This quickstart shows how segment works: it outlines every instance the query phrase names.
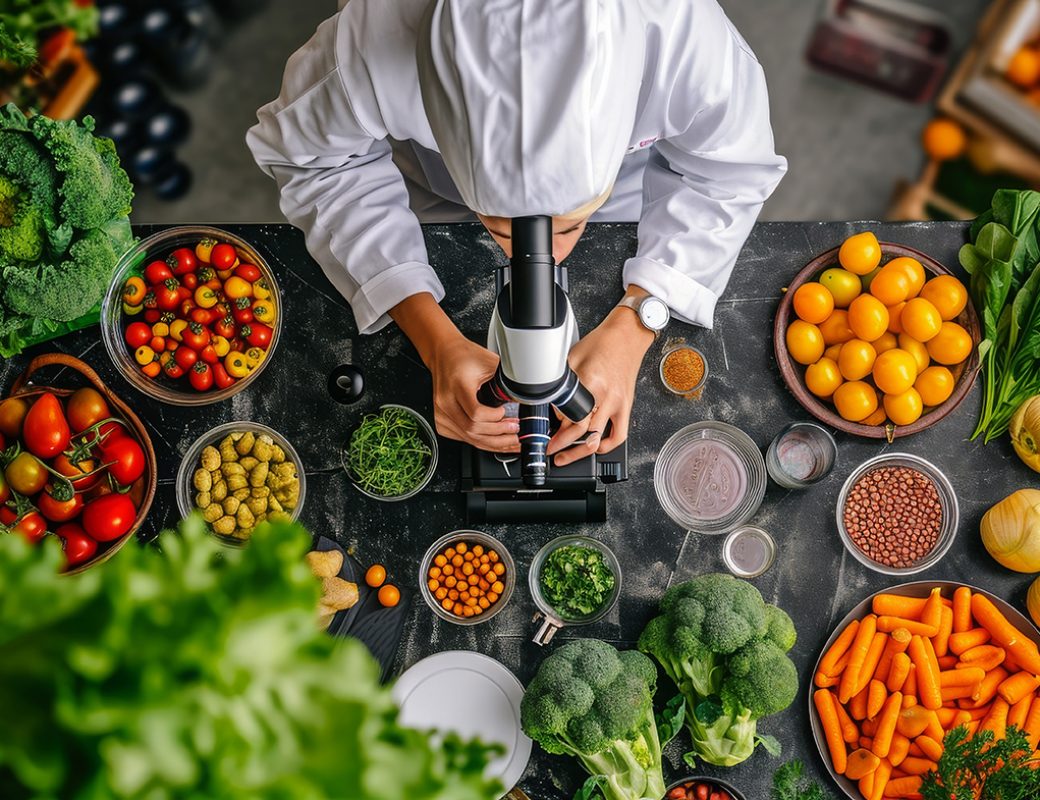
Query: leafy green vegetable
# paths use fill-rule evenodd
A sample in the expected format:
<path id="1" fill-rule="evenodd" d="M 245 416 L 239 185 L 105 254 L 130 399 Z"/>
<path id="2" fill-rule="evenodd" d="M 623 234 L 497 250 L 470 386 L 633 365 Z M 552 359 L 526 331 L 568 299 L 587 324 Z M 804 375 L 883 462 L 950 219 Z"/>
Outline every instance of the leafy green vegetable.
<path id="1" fill-rule="evenodd" d="M 795 760 L 784 764 L 774 772 L 771 800 L 833 800 L 833 795 L 815 782 L 804 778 L 804 764 L 800 761 Z"/>
<path id="2" fill-rule="evenodd" d="M 665 791 L 661 760 L 662 741 L 653 709 L 653 696 L 656 689 L 657 671 L 650 659 L 636 651 L 618 651 L 607 643 L 590 639 L 579 639 L 564 645 L 543 661 L 535 677 L 528 686 L 521 705 L 522 726 L 525 732 L 549 753 L 570 755 L 578 759 L 591 777 L 579 793 L 579 797 L 592 798 L 597 788 L 606 800 L 659 800 Z M 668 705 L 662 717 L 670 734 L 681 724 L 681 706 L 677 702 Z"/>
<path id="3" fill-rule="evenodd" d="M 26 41 L 17 34 L 12 33 L 8 30 L 6 25 L 0 22 L 0 61 L 18 68 L 23 69 L 33 64 L 37 58 L 37 50 L 33 41 Z"/>
<path id="4" fill-rule="evenodd" d="M 6 0 L 0 6 L 0 23 L 7 31 L 9 35 L 26 43 L 36 44 L 39 36 L 42 32 L 59 27 L 69 27 L 76 35 L 77 39 L 84 40 L 93 37 L 98 31 L 98 10 L 94 4 L 77 3 L 73 0 Z"/>
<path id="5" fill-rule="evenodd" d="M 1040 769 L 1024 732 L 1014 726 L 1008 727 L 1005 738 L 994 741 L 993 732 L 985 730 L 971 736 L 963 725 L 949 732 L 944 739 L 944 751 L 938 763 L 938 769 L 926 775 L 920 791 L 925 800 L 1036 800 L 1040 795 Z"/>
<path id="6" fill-rule="evenodd" d="M 350 439 L 345 456 L 345 467 L 362 489 L 382 497 L 396 497 L 414 490 L 423 481 L 432 453 L 431 449 L 425 442 L 417 420 L 413 414 L 403 409 L 391 407 L 382 409 L 379 413 L 366 415 Z"/>
<path id="7" fill-rule="evenodd" d="M 482 775 L 493 749 L 449 737 L 435 743 L 426 734 L 401 727 L 389 690 L 378 683 L 378 666 L 358 641 L 330 638 L 316 628 L 319 585 L 302 559 L 312 540 L 299 525 L 266 523 L 258 528 L 246 549 L 224 549 L 195 516 L 161 538 L 162 551 L 128 545 L 109 562 L 74 578 L 57 574 L 63 557 L 53 536 L 34 548 L 18 536 L 0 536 L 0 704 L 6 724 L 0 727 L 0 797 L 87 800 L 226 798 L 317 800 L 494 800 L 503 788 Z"/>
<path id="8" fill-rule="evenodd" d="M 11 103 L 0 109 L 0 331 L 0 355 L 9 356 L 18 352 L 27 340 L 40 339 L 94 311 L 103 296 L 119 258 L 133 242 L 128 216 L 134 191 L 125 172 L 121 167 L 112 141 L 93 137 L 93 119 L 87 116 L 81 126 L 74 121 L 54 121 L 42 116 L 28 118 Z"/>
<path id="9" fill-rule="evenodd" d="M 798 689 L 797 669 L 786 654 L 795 644 L 796 632 L 788 615 L 777 607 L 766 604 L 755 586 L 725 574 L 707 574 L 670 588 L 660 600 L 661 614 L 650 621 L 639 638 L 639 649 L 655 657 L 686 699 L 686 723 L 693 740 L 693 752 L 686 754 L 686 762 L 694 766 L 696 757 L 719 766 L 733 766 L 749 758 L 757 744 L 773 754 L 779 754 L 779 742 L 757 732 L 757 719 L 785 710 L 793 701 Z"/>
<path id="10" fill-rule="evenodd" d="M 541 569 L 539 579 L 542 592 L 550 605 L 566 619 L 573 620 L 589 616 L 600 610 L 607 601 L 615 586 L 615 575 L 598 549 L 575 545 L 566 545 L 553 550 L 546 559 Z"/>

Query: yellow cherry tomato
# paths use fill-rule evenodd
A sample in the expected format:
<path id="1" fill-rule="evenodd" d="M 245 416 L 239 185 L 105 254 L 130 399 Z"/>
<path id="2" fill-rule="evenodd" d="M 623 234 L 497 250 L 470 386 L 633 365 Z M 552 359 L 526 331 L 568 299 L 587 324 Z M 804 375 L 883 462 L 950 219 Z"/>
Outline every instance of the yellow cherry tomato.
<path id="1" fill-rule="evenodd" d="M 374 588 L 378 588 L 384 584 L 387 576 L 386 569 L 380 564 L 374 564 L 368 568 L 365 574 L 365 581 L 368 586 Z"/>
<path id="2" fill-rule="evenodd" d="M 945 321 L 941 326 L 939 333 L 926 343 L 927 349 L 932 359 L 942 365 L 955 365 L 965 360 L 970 354 L 973 346 L 971 338 L 965 329 L 956 323 Z"/>
<path id="3" fill-rule="evenodd" d="M 267 300 L 271 298 L 271 292 L 266 279 L 262 277 L 252 284 L 254 298 L 261 300 Z"/>
<path id="4" fill-rule="evenodd" d="M 840 416 L 848 421 L 859 422 L 870 416 L 878 408 L 878 399 L 874 388 L 864 381 L 851 381 L 843 384 L 836 389 L 833 396 L 833 401 Z"/>
<path id="5" fill-rule="evenodd" d="M 917 390 L 912 387 L 899 394 L 885 394 L 883 401 L 883 407 L 888 418 L 896 425 L 909 425 L 918 420 L 923 412 L 923 401 Z"/>
<path id="6" fill-rule="evenodd" d="M 839 357 L 842 344 L 837 342 L 836 344 L 828 345 L 824 352 L 824 357 L 830 359 L 836 363 Z"/>
<path id="7" fill-rule="evenodd" d="M 210 238 L 204 238 L 195 246 L 195 254 L 198 260 L 204 264 L 210 264 L 210 256 L 213 248 L 217 245 L 216 241 Z"/>
<path id="8" fill-rule="evenodd" d="M 882 353 L 895 348 L 899 346 L 896 334 L 886 330 L 884 334 L 872 343 L 875 351 L 879 356 Z"/>
<path id="9" fill-rule="evenodd" d="M 820 283 L 808 282 L 799 287 L 793 294 L 793 305 L 795 313 L 799 318 L 812 324 L 818 324 L 824 321 L 834 309 L 835 304 L 833 295 Z M 254 317 L 257 313 L 254 306 Z"/>
<path id="10" fill-rule="evenodd" d="M 869 292 L 874 279 L 880 272 L 882 268 L 879 266 L 861 277 L 861 284 L 864 292 Z"/>
<path id="11" fill-rule="evenodd" d="M 901 314 L 900 323 L 904 332 L 920 342 L 926 342 L 939 333 L 942 322 L 939 312 L 931 302 L 924 298 L 918 297 L 908 301 Z"/>
<path id="12" fill-rule="evenodd" d="M 251 297 L 253 293 L 253 289 L 252 284 L 240 277 L 236 276 L 232 276 L 226 279 L 224 286 L 224 292 L 228 298 L 233 300 L 245 297 Z"/>
<path id="13" fill-rule="evenodd" d="M 857 275 L 866 275 L 878 266 L 882 256 L 880 245 L 874 233 L 868 231 L 849 237 L 841 246 L 839 252 L 839 261 L 842 267 Z"/>
<path id="14" fill-rule="evenodd" d="M 879 338 L 887 330 L 889 322 L 889 314 L 887 308 L 878 299 L 871 295 L 867 294 L 858 296 L 851 304 L 848 311 L 848 318 L 849 326 L 858 338 L 871 342 Z"/>
<path id="15" fill-rule="evenodd" d="M 862 292 L 862 286 L 859 276 L 844 269 L 836 267 L 825 270 L 820 276 L 819 281 L 831 294 L 836 308 L 845 308 Z"/>
<path id="16" fill-rule="evenodd" d="M 838 363 L 841 374 L 846 380 L 855 381 L 863 379 L 870 374 L 876 357 L 876 351 L 870 343 L 859 339 L 852 339 L 842 345 Z"/>
<path id="17" fill-rule="evenodd" d="M 815 395 L 822 398 L 829 398 L 843 382 L 838 365 L 835 361 L 825 356 L 807 368 L 805 375 L 806 387 Z"/>
<path id="18" fill-rule="evenodd" d="M 262 348 L 256 347 L 252 347 L 245 351 L 246 360 L 251 371 L 263 361 L 266 356 L 266 352 Z"/>
<path id="19" fill-rule="evenodd" d="M 929 280 L 922 289 L 920 296 L 930 302 L 939 312 L 944 321 L 949 321 L 954 319 L 963 311 L 967 304 L 968 298 L 967 290 L 959 280 L 951 275 L 940 275 Z"/>
<path id="20" fill-rule="evenodd" d="M 907 276 L 909 281 L 909 291 L 906 299 L 910 299 L 918 296 L 921 291 L 926 279 L 926 274 L 923 265 L 917 259 L 909 257 L 898 257 L 887 263 L 886 267 L 890 266 L 903 270 Z"/>
<path id="21" fill-rule="evenodd" d="M 859 422 L 865 425 L 876 426 L 884 424 L 888 420 L 883 406 L 878 406 L 874 412 Z"/>
<path id="22" fill-rule="evenodd" d="M 856 337 L 849 325 L 849 313 L 843 309 L 836 309 L 825 321 L 818 326 L 823 336 L 825 345 L 841 344 Z"/>
<path id="23" fill-rule="evenodd" d="M 183 331 L 188 328 L 188 321 L 181 319 L 177 319 L 170 323 L 169 329 L 170 327 L 169 335 L 176 341 L 181 342 L 182 340 Z"/>
<path id="24" fill-rule="evenodd" d="M 142 306 L 147 290 L 144 280 L 138 276 L 132 276 L 126 280 L 123 290 L 122 299 L 125 304 L 132 306 Z"/>
<path id="25" fill-rule="evenodd" d="M 194 293 L 194 301 L 200 308 L 207 309 L 214 307 L 219 300 L 217 293 L 210 286 L 202 285 L 197 287 Z"/>
<path id="26" fill-rule="evenodd" d="M 168 336 L 170 332 L 170 326 L 164 322 L 158 322 L 152 325 L 152 330 L 153 336 L 164 337 Z"/>
<path id="27" fill-rule="evenodd" d="M 210 343 L 214 348 L 216 355 L 220 358 L 227 356 L 230 351 L 230 343 L 228 339 L 222 336 L 216 335 L 211 337 Z"/>
<path id="28" fill-rule="evenodd" d="M 937 406 L 946 401 L 951 395 L 955 386 L 955 380 L 951 371 L 945 366 L 933 365 L 922 371 L 913 385 L 921 397 L 923 404 L 927 406 Z"/>
<path id="29" fill-rule="evenodd" d="M 903 310 L 904 310 L 907 302 L 901 302 L 887 308 L 889 315 L 888 331 L 897 335 L 903 332 L 901 319 Z"/>
<path id="30" fill-rule="evenodd" d="M 144 345 L 135 350 L 134 356 L 137 363 L 142 366 L 146 365 L 155 360 L 155 351 L 150 346 Z"/>
<path id="31" fill-rule="evenodd" d="M 245 377 L 250 371 L 247 358 L 244 353 L 238 352 L 231 352 L 225 357 L 224 364 L 226 370 L 230 376 L 237 378 Z"/>
<path id="32" fill-rule="evenodd" d="M 786 334 L 786 342 L 788 350 L 793 359 L 800 364 L 807 365 L 814 363 L 822 357 L 825 346 L 823 335 L 818 327 L 803 320 L 794 320 L 788 327 Z"/>
<path id="33" fill-rule="evenodd" d="M 131 306 L 124 302 L 122 306 L 123 313 L 129 316 L 134 316 L 140 313 L 143 309 L 143 305 Z"/>
<path id="34" fill-rule="evenodd" d="M 907 300 L 910 290 L 910 279 L 906 271 L 897 264 L 891 262 L 882 268 L 870 283 L 870 293 L 887 307 Z"/>
<path id="35" fill-rule="evenodd" d="M 255 300 L 252 306 L 252 312 L 255 319 L 268 325 L 273 325 L 277 315 L 274 303 L 269 300 Z"/>
<path id="36" fill-rule="evenodd" d="M 898 341 L 898 347 L 907 352 L 913 357 L 919 374 L 925 370 L 930 364 L 930 357 L 924 344 L 908 335 L 907 333 L 899 334 Z"/>
<path id="37" fill-rule="evenodd" d="M 912 387 L 917 377 L 917 363 L 911 354 L 898 348 L 886 352 L 877 357 L 872 372 L 875 383 L 880 390 L 886 394 L 901 394 Z"/>

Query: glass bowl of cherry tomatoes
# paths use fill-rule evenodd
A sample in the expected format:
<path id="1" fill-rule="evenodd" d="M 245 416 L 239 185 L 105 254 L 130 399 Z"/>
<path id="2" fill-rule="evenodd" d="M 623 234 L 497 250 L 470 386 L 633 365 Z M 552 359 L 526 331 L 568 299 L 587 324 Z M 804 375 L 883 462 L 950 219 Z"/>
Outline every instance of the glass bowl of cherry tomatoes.
<path id="1" fill-rule="evenodd" d="M 254 383 L 273 355 L 282 327 L 282 296 L 274 274 L 264 258 L 249 243 L 223 229 L 194 225 L 169 228 L 146 238 L 122 256 L 102 304 L 101 325 L 105 349 L 125 379 L 137 389 L 158 400 L 177 405 L 195 406 L 224 401 Z"/>

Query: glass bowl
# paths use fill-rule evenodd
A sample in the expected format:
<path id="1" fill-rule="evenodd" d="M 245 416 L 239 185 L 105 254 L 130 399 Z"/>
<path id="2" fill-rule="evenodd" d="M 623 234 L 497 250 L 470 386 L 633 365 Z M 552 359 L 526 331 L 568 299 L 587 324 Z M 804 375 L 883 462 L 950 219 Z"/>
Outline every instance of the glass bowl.
<path id="1" fill-rule="evenodd" d="M 287 459 L 295 465 L 300 484 L 298 505 L 288 514 L 292 520 L 297 520 L 302 510 L 306 497 L 306 477 L 302 462 L 297 452 L 283 436 L 269 427 L 258 423 L 246 421 L 233 421 L 213 428 L 195 440 L 181 461 L 177 474 L 175 486 L 177 506 L 182 516 L 186 517 L 195 512 L 193 477 L 195 470 L 199 468 L 202 451 L 209 445 L 215 445 L 227 435 L 236 432 L 251 432 L 256 435 L 266 434 L 284 450 Z M 222 542 L 232 546 L 244 546 L 249 540 L 218 534 L 210 529 L 212 534 Z"/>
<path id="2" fill-rule="evenodd" d="M 681 429 L 670 437 L 659 453 L 654 470 L 654 489 L 661 506 L 675 523 L 692 532 L 722 535 L 747 522 L 759 508 L 765 495 L 767 481 L 765 464 L 762 454 L 751 438 L 741 430 L 731 425 L 710 420 L 692 424 Z"/>
<path id="3" fill-rule="evenodd" d="M 408 499 L 416 495 L 428 486 L 435 474 L 438 463 L 439 451 L 436 434 L 427 420 L 415 410 L 399 404 L 384 404 L 378 407 L 380 411 L 393 408 L 405 411 L 417 421 L 420 435 L 431 451 L 430 460 L 423 478 L 414 488 L 404 494 L 390 496 L 377 494 L 364 488 L 352 473 L 347 462 L 347 453 L 351 439 L 358 426 L 353 428 L 349 437 L 341 450 L 341 463 L 347 476 L 357 491 L 372 499 L 384 502 L 396 502 Z"/>
<path id="4" fill-rule="evenodd" d="M 937 564 L 949 550 L 956 536 L 959 522 L 959 507 L 955 491 L 946 475 L 932 463 L 918 456 L 907 453 L 890 453 L 874 457 L 864 462 L 851 473 L 843 485 L 838 497 L 835 514 L 838 531 L 844 546 L 860 563 L 877 572 L 892 576 L 904 576 L 921 572 Z M 910 567 L 893 567 L 874 561 L 855 544 L 845 526 L 843 510 L 853 486 L 866 474 L 883 467 L 909 467 L 922 473 L 932 481 L 937 490 L 942 511 L 942 521 L 939 536 L 935 545 L 929 553 Z"/>
<path id="5" fill-rule="evenodd" d="M 516 582 L 516 568 L 513 558 L 501 541 L 485 533 L 473 530 L 457 530 L 442 536 L 431 545 L 421 560 L 418 576 L 421 593 L 427 604 L 437 616 L 451 623 L 466 626 L 476 625 L 488 621 L 502 610 L 512 596 Z M 499 554 L 501 563 L 505 565 L 504 589 L 499 598 L 485 613 L 471 617 L 459 617 L 449 612 L 442 607 L 429 588 L 427 575 L 436 555 L 451 544 L 463 540 L 467 545 L 480 544 L 486 549 L 493 549 Z"/>
<path id="6" fill-rule="evenodd" d="M 688 783 L 696 781 L 710 784 L 717 788 L 725 791 L 735 800 L 745 800 L 745 795 L 735 788 L 728 782 L 713 776 L 695 775 L 691 775 L 675 781 L 668 786 L 666 791 L 665 798 L 669 797 L 671 791 Z"/>
<path id="7" fill-rule="evenodd" d="M 209 226 L 189 225 L 166 229 L 144 239 L 122 256 L 102 303 L 101 312 L 101 329 L 105 350 L 121 374 L 134 388 L 159 401 L 180 406 L 200 406 L 223 401 L 244 390 L 256 380 L 270 362 L 280 339 L 284 314 L 281 291 L 273 272 L 263 257 L 248 243 L 229 232 Z M 133 357 L 133 351 L 123 338 L 126 325 L 139 318 L 126 316 L 122 309 L 122 293 L 124 284 L 129 277 L 140 274 L 151 259 L 165 259 L 175 248 L 186 247 L 192 249 L 204 237 L 228 243 L 235 247 L 243 263 L 251 263 L 258 267 L 270 290 L 277 314 L 271 326 L 273 330 L 271 342 L 264 360 L 247 375 L 226 388 L 200 392 L 193 390 L 184 378 L 174 382 L 162 375 L 152 379 L 143 374 Z"/>
<path id="8" fill-rule="evenodd" d="M 697 348 L 685 343 L 679 343 L 665 348 L 659 361 L 659 377 L 664 388 L 671 393 L 683 397 L 688 397 L 696 393 L 703 388 L 709 374 L 708 362 L 702 351 Z M 693 388 L 683 391 L 673 388 L 665 378 L 664 367 L 666 359 L 673 353 L 684 349 L 689 350 L 699 356 L 703 365 L 703 373 L 700 380 Z"/>

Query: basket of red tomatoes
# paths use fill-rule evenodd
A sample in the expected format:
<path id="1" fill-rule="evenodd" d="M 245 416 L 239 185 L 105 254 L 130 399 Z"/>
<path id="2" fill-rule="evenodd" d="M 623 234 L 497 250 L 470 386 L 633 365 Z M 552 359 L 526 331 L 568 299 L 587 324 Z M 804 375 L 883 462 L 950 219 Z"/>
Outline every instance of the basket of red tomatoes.
<path id="1" fill-rule="evenodd" d="M 263 258 L 250 244 L 226 231 L 204 226 L 182 226 L 164 230 L 145 239 L 123 256 L 102 305 L 102 331 L 106 350 L 125 378 L 139 390 L 161 401 L 179 405 L 201 405 L 225 400 L 254 382 L 272 357 L 281 329 L 281 295 L 275 277 Z"/>
<path id="2" fill-rule="evenodd" d="M 14 384 L 10 395 L 0 403 L 0 533 L 21 535 L 36 543 L 48 534 L 60 537 L 66 558 L 66 573 L 77 573 L 108 559 L 136 532 L 148 513 L 157 487 L 157 469 L 153 447 L 144 426 L 130 408 L 106 387 L 91 367 L 72 356 L 56 353 L 36 357 Z M 88 385 L 75 389 L 38 386 L 29 382 L 35 373 L 51 364 L 70 368 L 85 378 Z"/>

